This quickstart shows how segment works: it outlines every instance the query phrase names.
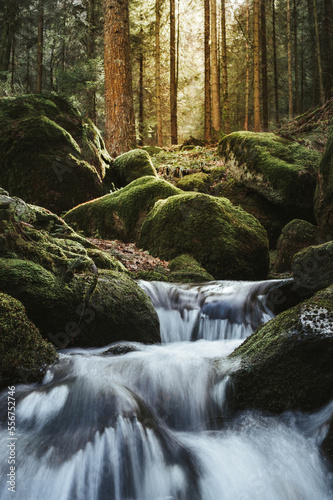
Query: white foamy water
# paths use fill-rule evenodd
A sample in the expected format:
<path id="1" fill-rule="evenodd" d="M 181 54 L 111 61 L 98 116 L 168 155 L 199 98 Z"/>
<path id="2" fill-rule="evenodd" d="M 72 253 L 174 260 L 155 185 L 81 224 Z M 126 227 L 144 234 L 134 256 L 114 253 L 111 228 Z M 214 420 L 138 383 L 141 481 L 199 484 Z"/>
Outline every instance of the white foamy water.
<path id="1" fill-rule="evenodd" d="M 1 474 L 0 499 L 37 500 L 311 500 L 333 500 L 332 477 L 321 454 L 320 445 L 326 434 L 333 411 L 333 403 L 312 415 L 290 413 L 275 417 L 248 411 L 235 416 L 230 413 L 228 403 L 232 397 L 231 373 L 238 368 L 238 360 L 230 361 L 227 357 L 242 341 L 228 322 L 240 326 L 242 316 L 247 327 L 271 316 L 266 307 L 264 286 L 268 291 L 269 283 L 257 285 L 239 284 L 213 286 L 176 288 L 176 293 L 162 284 L 152 287 L 156 307 L 178 313 L 170 332 L 189 321 L 182 309 L 185 302 L 189 310 L 205 316 L 206 326 L 199 331 L 207 333 L 208 338 L 191 342 L 188 337 L 181 342 L 169 341 L 161 345 L 146 345 L 124 342 L 126 354 L 115 356 L 113 346 L 95 349 L 77 349 L 63 351 L 58 362 L 51 367 L 40 386 L 17 386 L 16 428 L 16 493 L 9 492 L 6 480 L 8 471 L 7 391 L 2 394 L 0 404 L 0 470 Z M 162 323 L 164 331 L 171 327 Z M 209 334 L 210 328 L 219 333 Z"/>

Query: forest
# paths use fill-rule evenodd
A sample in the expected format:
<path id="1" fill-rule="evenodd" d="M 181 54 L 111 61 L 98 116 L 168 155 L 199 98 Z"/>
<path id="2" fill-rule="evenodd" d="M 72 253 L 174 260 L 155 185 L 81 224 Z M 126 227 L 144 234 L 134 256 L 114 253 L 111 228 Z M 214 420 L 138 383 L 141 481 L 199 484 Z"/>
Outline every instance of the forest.
<path id="1" fill-rule="evenodd" d="M 131 0 L 119 3 L 115 0 L 56 0 L 3 0 L 0 7 L 0 96 L 12 96 L 29 93 L 55 93 L 69 97 L 85 117 L 91 118 L 106 135 L 108 150 L 114 148 L 107 136 L 116 140 L 112 123 L 116 120 L 108 111 L 124 93 L 124 103 L 117 111 L 122 121 L 125 116 L 131 131 L 126 133 L 128 144 L 116 149 L 118 153 L 129 149 L 133 144 L 167 146 L 180 143 L 192 136 L 208 143 L 218 140 L 221 134 L 237 130 L 276 131 L 289 119 L 325 103 L 332 96 L 333 68 L 333 0 L 247 0 L 241 1 L 217 0 Z M 125 74 L 117 70 L 116 53 L 125 61 Z"/>

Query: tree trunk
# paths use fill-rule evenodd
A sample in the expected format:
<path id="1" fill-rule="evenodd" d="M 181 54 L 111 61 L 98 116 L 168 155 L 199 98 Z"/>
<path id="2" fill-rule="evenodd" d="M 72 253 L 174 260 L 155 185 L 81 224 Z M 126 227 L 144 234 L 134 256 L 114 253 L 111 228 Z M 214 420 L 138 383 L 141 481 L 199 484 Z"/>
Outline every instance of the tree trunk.
<path id="1" fill-rule="evenodd" d="M 325 14 L 325 22 L 324 27 L 325 39 L 325 43 L 324 45 L 326 49 L 324 56 L 325 67 L 324 68 L 324 80 L 325 96 L 327 100 L 332 96 L 333 91 L 332 87 L 333 77 L 333 35 L 332 37 L 333 29 L 333 0 L 324 0 Z"/>
<path id="2" fill-rule="evenodd" d="M 88 60 L 93 59 L 95 56 L 96 35 L 95 6 L 95 0 L 89 0 L 88 5 L 88 28 L 87 51 L 87 56 Z M 87 96 L 87 117 L 89 118 L 96 124 L 97 120 L 96 109 L 96 92 L 94 88 L 90 88 L 92 89 L 88 89 Z"/>
<path id="3" fill-rule="evenodd" d="M 260 31 L 261 51 L 261 64 L 262 86 L 262 92 L 263 126 L 263 131 L 268 131 L 268 88 L 267 65 L 267 57 L 266 34 L 266 19 L 265 0 L 261 0 L 261 27 Z"/>
<path id="4" fill-rule="evenodd" d="M 211 106 L 210 83 L 210 7 L 209 0 L 204 0 L 204 53 L 205 75 L 205 96 L 204 107 L 205 113 L 204 136 L 205 142 L 208 143 L 211 141 Z"/>
<path id="5" fill-rule="evenodd" d="M 292 66 L 291 43 L 291 19 L 290 4 L 290 0 L 287 0 L 287 37 L 288 71 L 288 82 L 289 96 L 289 100 L 288 111 L 289 119 L 292 119 L 293 115 L 293 99 L 292 76 Z"/>
<path id="6" fill-rule="evenodd" d="M 222 77 L 223 99 L 223 112 L 224 130 L 225 134 L 230 134 L 230 120 L 229 107 L 228 84 L 227 54 L 226 33 L 226 21 L 225 4 L 225 0 L 222 0 L 221 5 L 221 18 L 222 40 Z"/>
<path id="7" fill-rule="evenodd" d="M 175 4 L 175 0 L 170 0 L 170 112 L 171 134 L 171 144 L 177 144 L 177 93 L 176 70 L 176 37 Z"/>
<path id="8" fill-rule="evenodd" d="M 134 109 L 133 105 L 132 76 L 130 54 L 130 43 L 129 22 L 128 1 L 109 0 L 105 0 L 104 29 L 104 55 L 105 77 L 105 101 L 106 113 L 105 136 L 106 145 L 112 156 L 116 156 L 125 152 L 136 146 Z"/>
<path id="9" fill-rule="evenodd" d="M 38 35 L 37 58 L 37 69 L 36 92 L 41 95 L 42 89 L 43 65 L 43 37 L 44 15 L 44 9 L 43 0 L 39 0 L 38 13 Z"/>
<path id="10" fill-rule="evenodd" d="M 259 46 L 259 0 L 253 0 L 254 12 L 254 30 L 253 47 L 254 55 L 253 53 L 254 69 L 254 85 L 253 89 L 254 99 L 254 128 L 255 132 L 261 132 L 260 109 L 260 74 L 259 51 L 260 47 Z"/>
<path id="11" fill-rule="evenodd" d="M 245 113 L 244 130 L 248 131 L 249 125 L 249 92 L 250 74 L 249 76 L 250 68 L 249 43 L 249 34 L 250 36 L 249 29 L 249 0 L 246 0 L 246 79 L 245 102 Z"/>
<path id="12" fill-rule="evenodd" d="M 218 63 L 217 50 L 217 21 L 216 4 L 216 0 L 211 0 L 211 67 L 212 104 L 212 119 L 213 131 L 214 139 L 218 139 L 221 126 L 220 106 L 219 93 Z"/>
<path id="13" fill-rule="evenodd" d="M 273 62 L 274 68 L 274 85 L 275 107 L 275 117 L 276 125 L 280 124 L 279 123 L 279 108 L 278 85 L 278 81 L 277 60 L 276 37 L 276 23 L 275 4 L 275 0 L 272 0 L 272 14 L 273 34 L 272 32 L 273 38 L 273 58 L 274 64 Z"/>
<path id="14" fill-rule="evenodd" d="M 144 94 L 143 96 L 144 90 L 144 57 L 143 53 L 142 46 L 140 50 L 139 63 L 139 136 L 138 145 L 143 146 L 144 142 L 143 140 L 144 128 Z M 143 38 L 143 31 L 142 27 L 140 31 L 141 35 L 141 41 Z"/>
<path id="15" fill-rule="evenodd" d="M 13 35 L 12 44 L 12 48 L 11 67 L 11 91 L 14 92 L 14 88 L 15 72 L 15 48 L 16 50 L 15 44 L 16 46 L 15 34 Z"/>
<path id="16" fill-rule="evenodd" d="M 4 18 L 3 23 L 1 27 L 2 31 L 0 42 L 0 79 L 6 80 L 6 76 L 5 72 L 9 71 L 10 60 L 12 48 L 12 43 L 14 35 L 15 27 L 15 8 L 13 0 L 8 0 L 6 5 Z"/>
<path id="17" fill-rule="evenodd" d="M 299 89 L 298 66 L 298 32 L 297 11 L 296 0 L 293 0 L 293 6 L 294 28 L 294 64 L 295 86 L 295 97 L 296 113 L 298 116 L 300 112 L 299 103 Z"/>
<path id="18" fill-rule="evenodd" d="M 320 104 L 324 105 L 325 101 L 325 94 L 323 82 L 323 74 L 322 69 L 321 54 L 320 47 L 319 30 L 318 26 L 317 13 L 316 0 L 313 0 L 313 4 L 314 22 L 315 29 L 316 47 L 318 71 L 319 80 L 320 98 Z"/>
<path id="19" fill-rule="evenodd" d="M 161 98 L 161 92 L 160 69 L 160 0 L 156 0 L 156 14 L 155 37 L 155 73 L 156 95 L 156 107 L 157 129 L 157 145 L 162 148 L 163 144 L 162 123 Z"/>

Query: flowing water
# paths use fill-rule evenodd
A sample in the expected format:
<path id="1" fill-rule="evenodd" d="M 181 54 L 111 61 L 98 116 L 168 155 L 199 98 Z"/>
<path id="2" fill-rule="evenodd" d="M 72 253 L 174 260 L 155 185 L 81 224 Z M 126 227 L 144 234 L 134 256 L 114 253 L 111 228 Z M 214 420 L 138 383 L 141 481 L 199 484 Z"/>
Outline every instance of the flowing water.
<path id="1" fill-rule="evenodd" d="M 269 291 L 278 284 L 274 282 L 248 283 L 216 282 L 199 286 L 141 282 L 142 288 L 150 295 L 161 322 L 162 345 L 147 345 L 125 342 L 120 345 L 96 349 L 75 349 L 62 351 L 59 362 L 50 367 L 42 384 L 16 386 L 16 434 L 15 493 L 8 491 L 9 483 L 7 412 L 7 392 L 3 393 L 0 405 L 0 468 L 1 474 L 0 499 L 39 500 L 333 500 L 332 476 L 321 455 L 319 447 L 333 412 L 333 403 L 315 414 L 310 415 L 289 413 L 276 417 L 248 411 L 232 417 L 228 405 L 233 393 L 229 375 L 238 367 L 238 360 L 230 361 L 227 357 L 258 325 L 272 317 L 266 298 Z"/>

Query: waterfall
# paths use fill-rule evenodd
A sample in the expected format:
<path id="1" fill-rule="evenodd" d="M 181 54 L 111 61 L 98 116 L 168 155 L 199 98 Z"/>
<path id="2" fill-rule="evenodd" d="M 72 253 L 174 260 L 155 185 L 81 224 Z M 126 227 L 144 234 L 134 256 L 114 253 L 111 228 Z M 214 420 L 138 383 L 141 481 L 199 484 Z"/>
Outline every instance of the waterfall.
<path id="1" fill-rule="evenodd" d="M 122 342 L 119 356 L 117 344 L 95 349 L 68 349 L 61 352 L 58 361 L 49 368 L 41 384 L 16 386 L 16 427 L 15 498 L 21 500 L 333 500 L 333 481 L 321 454 L 319 446 L 333 411 L 333 403 L 313 415 L 288 413 L 274 417 L 251 411 L 232 416 L 228 404 L 232 395 L 231 373 L 238 368 L 238 361 L 226 358 L 256 326 L 272 317 L 265 297 L 276 282 L 246 283 L 216 282 L 199 286 L 141 282 L 141 286 L 149 293 L 160 317 L 163 343 L 158 345 Z M 0 500 L 13 499 L 13 492 L 8 490 L 9 481 L 7 411 L 7 390 L 0 397 Z"/>

